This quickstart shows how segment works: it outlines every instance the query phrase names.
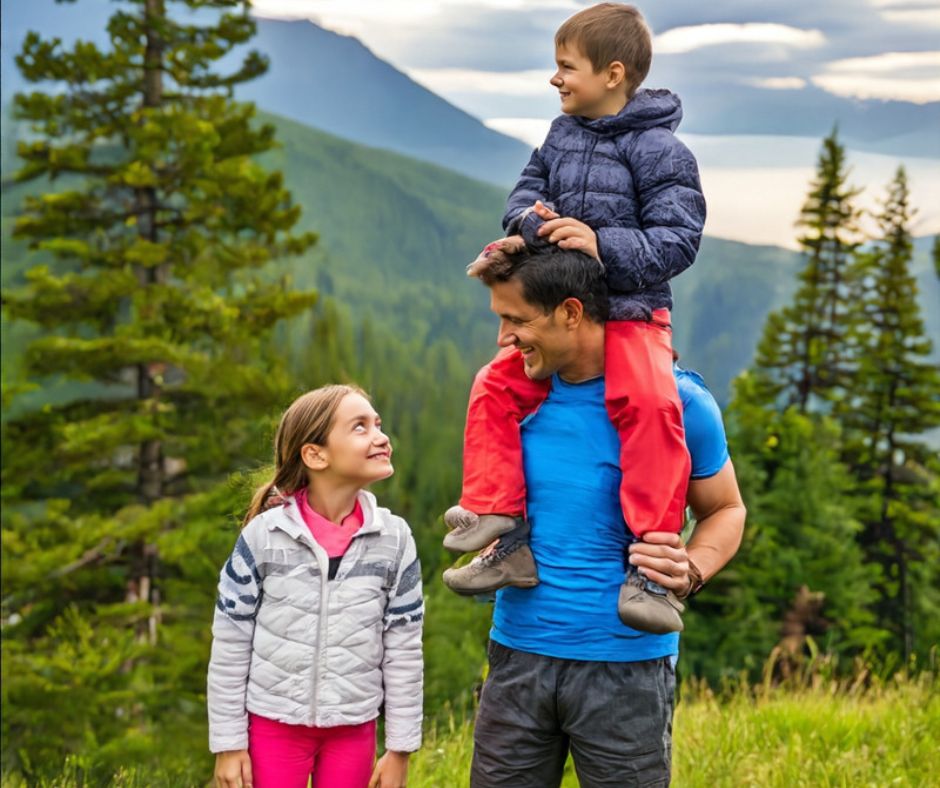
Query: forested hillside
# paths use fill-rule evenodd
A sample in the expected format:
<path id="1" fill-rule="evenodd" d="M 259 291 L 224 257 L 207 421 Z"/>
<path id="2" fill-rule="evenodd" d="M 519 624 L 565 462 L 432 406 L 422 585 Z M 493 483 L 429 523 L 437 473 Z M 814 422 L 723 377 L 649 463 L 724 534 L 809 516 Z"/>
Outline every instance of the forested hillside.
<path id="1" fill-rule="evenodd" d="M 498 237 L 505 191 L 444 169 L 383 150 L 361 146 L 286 119 L 260 115 L 275 124 L 280 148 L 265 154 L 264 163 L 284 171 L 286 184 L 304 209 L 298 227 L 319 233 L 320 242 L 303 256 L 283 265 L 297 287 L 313 287 L 335 299 L 354 324 L 367 317 L 376 330 L 419 345 L 438 339 L 450 339 L 472 369 L 490 355 L 494 346 L 494 328 L 484 288 L 464 276 L 464 268 L 486 241 Z M 730 380 L 751 361 L 764 318 L 791 295 L 800 261 L 798 253 L 775 247 L 756 246 L 706 237 L 695 265 L 674 282 L 674 343 L 686 365 L 703 373 L 721 403 L 728 401 Z M 10 239 L 11 221 L 24 194 L 40 189 L 37 183 L 15 186 L 5 181 L 3 187 L 3 284 L 10 285 L 36 258 Z M 940 337 L 940 313 L 928 305 L 940 303 L 940 287 L 931 271 L 926 248 L 921 247 L 914 260 L 930 335 Z M 11 173 L 17 130 L 4 112 L 3 156 L 5 178 Z M 5 326 L 4 370 L 14 361 L 24 328 Z M 296 351 L 307 329 L 294 329 L 286 344 Z"/>

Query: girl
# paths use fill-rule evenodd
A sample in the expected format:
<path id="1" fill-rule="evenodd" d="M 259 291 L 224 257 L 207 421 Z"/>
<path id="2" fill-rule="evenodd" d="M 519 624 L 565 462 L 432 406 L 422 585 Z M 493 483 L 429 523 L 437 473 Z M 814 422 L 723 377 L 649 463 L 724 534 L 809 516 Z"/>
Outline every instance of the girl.
<path id="1" fill-rule="evenodd" d="M 331 385 L 303 394 L 284 413 L 275 436 L 275 477 L 256 492 L 237 543 L 220 576 L 207 689 L 211 751 L 217 753 L 215 778 L 218 788 L 306 788 L 311 773 L 313 788 L 404 787 L 409 756 L 421 743 L 423 665 L 421 644 L 423 609 L 420 568 L 410 528 L 402 519 L 377 506 L 374 496 L 361 488 L 392 475 L 391 445 L 365 392 L 353 386 Z M 384 701 L 386 752 L 374 768 L 376 719 Z"/>

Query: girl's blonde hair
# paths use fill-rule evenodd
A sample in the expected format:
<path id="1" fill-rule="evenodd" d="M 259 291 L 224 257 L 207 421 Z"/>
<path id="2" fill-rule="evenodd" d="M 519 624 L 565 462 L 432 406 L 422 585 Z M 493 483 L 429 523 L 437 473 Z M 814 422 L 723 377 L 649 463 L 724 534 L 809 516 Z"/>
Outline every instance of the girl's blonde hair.
<path id="1" fill-rule="evenodd" d="M 358 385 L 332 384 L 308 392 L 299 397 L 290 405 L 281 418 L 274 440 L 274 460 L 275 472 L 273 478 L 255 491 L 243 524 L 247 523 L 265 509 L 270 497 L 291 495 L 307 485 L 307 470 L 301 458 L 300 450 L 306 444 L 325 445 L 334 421 L 336 411 L 343 398 L 350 394 L 359 394 L 369 400 L 368 396 Z"/>

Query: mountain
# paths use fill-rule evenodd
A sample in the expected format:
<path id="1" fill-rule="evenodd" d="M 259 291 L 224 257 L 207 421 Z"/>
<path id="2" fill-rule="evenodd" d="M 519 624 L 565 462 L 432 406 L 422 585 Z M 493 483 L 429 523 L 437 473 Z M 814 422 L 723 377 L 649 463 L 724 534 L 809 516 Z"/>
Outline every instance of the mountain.
<path id="1" fill-rule="evenodd" d="M 338 300 L 357 323 L 366 319 L 378 329 L 421 344 L 439 338 L 451 340 L 472 366 L 481 363 L 495 351 L 495 321 L 488 309 L 486 289 L 465 277 L 464 268 L 485 242 L 497 236 L 506 191 L 427 163 L 350 142 L 283 118 L 263 116 L 276 125 L 280 147 L 267 155 L 266 164 L 282 170 L 297 202 L 304 208 L 299 227 L 320 233 L 320 241 L 304 258 L 283 264 L 298 286 L 314 286 Z M 726 402 L 730 380 L 750 362 L 768 310 L 786 302 L 793 290 L 801 256 L 785 249 L 706 238 L 696 263 L 675 281 L 674 342 L 686 366 L 700 370 L 721 402 Z M 12 218 L 24 193 L 40 188 L 38 184 L 14 185 L 4 182 L 2 194 L 3 286 L 15 285 L 25 268 L 40 259 L 10 239 Z M 940 284 L 931 267 L 925 243 L 919 243 L 916 264 L 930 336 L 940 337 L 936 304 L 940 302 Z M 3 372 L 9 375 L 30 329 L 20 324 L 4 327 Z M 18 129 L 5 122 L 3 132 L 5 154 Z M 302 349 L 305 336 L 293 336 L 290 346 Z"/>
<path id="2" fill-rule="evenodd" d="M 260 108 L 363 144 L 387 149 L 437 164 L 487 182 L 511 185 L 527 161 L 532 149 L 518 140 L 487 128 L 482 122 L 437 96 L 373 53 L 355 38 L 336 34 L 307 21 L 281 21 L 258 18 L 258 33 L 249 46 L 270 56 L 270 68 L 264 76 L 237 89 L 237 98 L 256 102 Z M 59 36 L 66 42 L 83 39 L 106 44 L 105 21 L 115 7 L 106 0 L 83 0 L 75 4 L 60 4 L 50 0 L 2 3 L 2 92 L 4 104 L 16 92 L 26 87 L 13 62 L 27 30 L 39 30 L 46 36 Z"/>
<path id="3" fill-rule="evenodd" d="M 907 102 L 846 99 L 809 85 L 799 90 L 776 91 L 738 85 L 732 90 L 694 84 L 685 87 L 686 80 L 678 74 L 674 83 L 682 98 L 686 121 L 682 130 L 688 133 L 727 135 L 782 135 L 820 138 L 830 133 L 837 125 L 841 139 L 852 149 L 869 152 L 940 158 L 940 101 L 919 105 Z"/>

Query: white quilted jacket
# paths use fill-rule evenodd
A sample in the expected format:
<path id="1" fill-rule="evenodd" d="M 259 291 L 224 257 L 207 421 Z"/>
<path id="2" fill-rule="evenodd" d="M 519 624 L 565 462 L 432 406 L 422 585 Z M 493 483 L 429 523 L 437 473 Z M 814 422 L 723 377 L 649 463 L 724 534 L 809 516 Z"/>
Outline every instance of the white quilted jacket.
<path id="1" fill-rule="evenodd" d="M 384 702 L 386 749 L 410 752 L 420 748 L 423 699 L 422 625 L 424 612 L 420 568 L 413 538 L 406 521 L 377 506 L 373 494 L 363 491 L 358 495 L 365 521 L 342 558 L 335 579 L 328 580 L 328 555 L 312 537 L 292 497 L 287 504 L 266 511 L 246 524 L 220 576 L 208 677 L 209 740 L 212 753 L 248 748 L 248 712 L 292 724 L 325 727 L 362 723 L 377 717 Z"/>

